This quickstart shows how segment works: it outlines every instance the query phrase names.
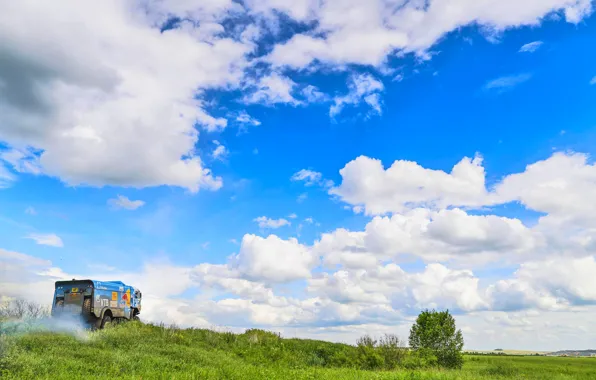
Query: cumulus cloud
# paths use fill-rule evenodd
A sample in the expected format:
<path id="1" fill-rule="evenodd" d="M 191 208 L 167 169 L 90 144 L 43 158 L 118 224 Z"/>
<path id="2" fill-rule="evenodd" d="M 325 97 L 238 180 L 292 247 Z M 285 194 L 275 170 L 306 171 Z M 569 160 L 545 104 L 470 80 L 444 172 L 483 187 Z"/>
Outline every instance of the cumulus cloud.
<path id="1" fill-rule="evenodd" d="M 351 269 L 371 269 L 388 260 L 399 262 L 402 257 L 413 256 L 426 262 L 455 262 L 466 266 L 498 261 L 508 261 L 517 262 L 544 243 L 539 234 L 526 227 L 519 220 L 491 215 L 470 215 L 460 209 L 434 211 L 420 208 L 401 214 L 395 214 L 390 217 L 375 217 L 365 227 L 363 231 L 352 231 L 340 229 L 322 235 L 313 246 L 314 251 L 321 255 L 326 266 L 332 268 L 338 265 Z"/>
<path id="2" fill-rule="evenodd" d="M 273 234 L 265 238 L 258 236 L 247 234 L 242 241 L 240 251 L 232 260 L 232 266 L 249 278 L 263 281 L 284 282 L 310 277 L 310 271 L 317 263 L 316 259 L 306 246 L 304 246 L 295 239 L 283 240 Z"/>
<path id="3" fill-rule="evenodd" d="M 119 208 L 129 210 L 135 210 L 145 205 L 145 202 L 141 200 L 131 200 L 127 197 L 120 195 L 119 194 L 116 198 L 108 200 L 108 204 L 114 208 Z"/>
<path id="4" fill-rule="evenodd" d="M 44 234 L 32 233 L 27 236 L 27 238 L 35 241 L 39 245 L 44 245 L 54 247 L 62 248 L 64 245 L 62 239 L 58 236 L 54 234 Z"/>
<path id="5" fill-rule="evenodd" d="M 523 45 L 519 50 L 519 52 L 524 53 L 532 53 L 536 51 L 543 45 L 543 41 L 535 41 Z"/>
<path id="6" fill-rule="evenodd" d="M 167 15 L 150 6 L 164 3 L 151 3 L 145 18 L 135 7 L 122 2 L 110 1 L 100 3 L 69 1 L 56 5 L 41 5 L 31 1 L 14 2 L 3 9 L 0 19 L 0 50 L 5 58 L 0 68 L 1 91 L 0 112 L 0 138 L 21 151 L 28 146 L 36 147 L 26 157 L 41 173 L 57 177 L 70 184 L 100 186 L 105 184 L 137 187 L 163 185 L 181 186 L 197 192 L 200 188 L 215 189 L 221 187 L 221 179 L 211 174 L 193 150 L 198 138 L 195 122 L 210 130 L 225 128 L 226 120 L 213 117 L 206 112 L 201 100 L 195 97 L 197 89 L 217 88 L 234 85 L 242 75 L 246 54 L 252 50 L 252 46 L 226 38 L 219 38 L 216 30 L 195 29 L 189 25 L 159 34 L 153 26 Z M 192 13 L 215 22 L 226 10 L 209 9 L 215 14 Z M 62 22 L 65 16 L 73 22 Z"/>
<path id="7" fill-rule="evenodd" d="M 596 190 L 596 164 L 590 162 L 589 156 L 585 154 L 569 152 L 556 152 L 550 157 L 528 165 L 523 172 L 506 176 L 502 181 L 495 185 L 494 190 L 501 202 L 518 201 L 530 209 L 548 214 L 552 218 L 556 218 L 568 221 L 596 221 L 596 200 L 588 195 Z"/>
<path id="8" fill-rule="evenodd" d="M 340 171 L 343 180 L 340 185 L 329 190 L 330 194 L 339 198 L 353 207 L 354 211 L 372 215 L 403 212 L 418 207 L 440 209 L 454 206 L 472 208 L 478 208 L 518 201 L 530 209 L 545 213 L 552 217 L 578 220 L 591 219 L 596 209 L 596 205 L 587 194 L 595 190 L 596 166 L 590 163 L 587 154 L 569 152 L 556 152 L 551 156 L 527 166 L 524 172 L 507 175 L 488 190 L 485 184 L 485 173 L 480 155 L 473 159 L 464 158 L 452 168 L 450 174 L 444 171 L 424 168 L 414 162 L 406 161 L 396 161 L 386 170 L 381 161 L 364 156 L 359 157 L 345 165 Z"/>
<path id="9" fill-rule="evenodd" d="M 515 273 L 512 279 L 502 280 L 489 287 L 489 293 L 494 307 L 500 310 L 516 310 L 534 308 L 549 310 L 560 310 L 567 309 L 571 306 L 577 306 L 596 303 L 596 290 L 592 284 L 596 269 L 596 260 L 594 256 L 573 259 L 567 258 L 559 258 L 523 263 Z"/>
<path id="10" fill-rule="evenodd" d="M 345 202 L 354 206 L 354 211 L 362 211 L 368 215 L 382 214 L 390 212 L 399 212 L 420 206 L 444 208 L 451 205 L 468 206 L 482 205 L 488 195 L 485 186 L 485 175 L 481 157 L 464 158 L 452 168 L 450 173 L 439 170 L 426 169 L 415 162 L 400 160 L 394 162 L 388 169 L 384 169 L 381 161 L 364 156 L 360 156 L 347 164 L 339 171 L 343 181 L 340 185 L 329 190 L 330 194 L 338 197 Z"/>

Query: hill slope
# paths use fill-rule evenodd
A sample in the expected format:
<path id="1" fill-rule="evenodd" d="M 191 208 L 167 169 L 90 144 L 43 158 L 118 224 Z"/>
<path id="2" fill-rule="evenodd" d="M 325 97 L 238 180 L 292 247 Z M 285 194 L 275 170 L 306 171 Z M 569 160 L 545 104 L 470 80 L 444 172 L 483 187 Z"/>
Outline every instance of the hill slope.
<path id="1" fill-rule="evenodd" d="M 375 364 L 383 354 L 377 350 L 365 356 L 357 347 L 311 340 L 281 339 L 275 334 L 253 329 L 240 335 L 195 329 L 182 330 L 135 323 L 130 323 L 106 330 L 77 336 L 45 332 L 35 332 L 13 336 L 0 336 L 0 378 L 59 379 L 97 378 L 144 379 L 368 379 L 492 379 L 497 378 L 554 379 L 591 379 L 596 377 L 596 359 L 584 359 L 532 357 L 490 357 L 468 356 L 463 371 L 454 371 L 406 369 L 416 363 L 406 361 L 396 370 L 362 370 Z"/>

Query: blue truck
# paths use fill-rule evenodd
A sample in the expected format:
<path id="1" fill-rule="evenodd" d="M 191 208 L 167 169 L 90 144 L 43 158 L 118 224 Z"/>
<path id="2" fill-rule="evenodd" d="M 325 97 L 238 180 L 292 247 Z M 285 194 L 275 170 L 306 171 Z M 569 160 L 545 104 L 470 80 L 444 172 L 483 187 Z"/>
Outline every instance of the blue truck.
<path id="1" fill-rule="evenodd" d="M 86 279 L 85 280 L 56 281 L 51 314 L 58 319 L 62 316 L 81 316 L 84 322 L 88 323 L 92 328 L 101 329 L 107 327 L 112 323 L 130 320 L 139 320 L 139 315 L 141 311 L 141 304 L 142 294 L 140 290 L 119 281 L 98 281 Z"/>

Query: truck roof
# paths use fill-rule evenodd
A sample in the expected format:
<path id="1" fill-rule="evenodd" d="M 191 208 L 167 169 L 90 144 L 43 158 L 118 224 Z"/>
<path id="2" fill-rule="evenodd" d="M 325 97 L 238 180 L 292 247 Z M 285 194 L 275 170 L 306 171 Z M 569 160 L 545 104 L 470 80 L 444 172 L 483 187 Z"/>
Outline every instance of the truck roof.
<path id="1" fill-rule="evenodd" d="M 103 287 L 108 288 L 115 288 L 117 289 L 121 287 L 130 287 L 136 289 L 133 286 L 127 285 L 120 281 L 102 281 L 87 279 L 71 279 L 73 280 L 59 281 L 55 281 L 55 286 L 66 285 L 74 283 L 86 283 L 90 284 L 95 288 L 99 288 Z"/>

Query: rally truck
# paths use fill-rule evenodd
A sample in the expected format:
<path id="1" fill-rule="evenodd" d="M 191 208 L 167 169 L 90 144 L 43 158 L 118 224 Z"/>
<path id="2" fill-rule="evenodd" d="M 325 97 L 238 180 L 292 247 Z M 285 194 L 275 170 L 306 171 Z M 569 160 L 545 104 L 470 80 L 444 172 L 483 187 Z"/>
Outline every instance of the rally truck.
<path id="1" fill-rule="evenodd" d="M 76 280 L 70 281 L 56 281 L 51 315 L 56 318 L 80 318 L 92 328 L 101 329 L 107 327 L 113 322 L 118 322 L 130 320 L 139 320 L 139 315 L 141 311 L 141 304 L 142 294 L 140 290 L 119 281 Z"/>

